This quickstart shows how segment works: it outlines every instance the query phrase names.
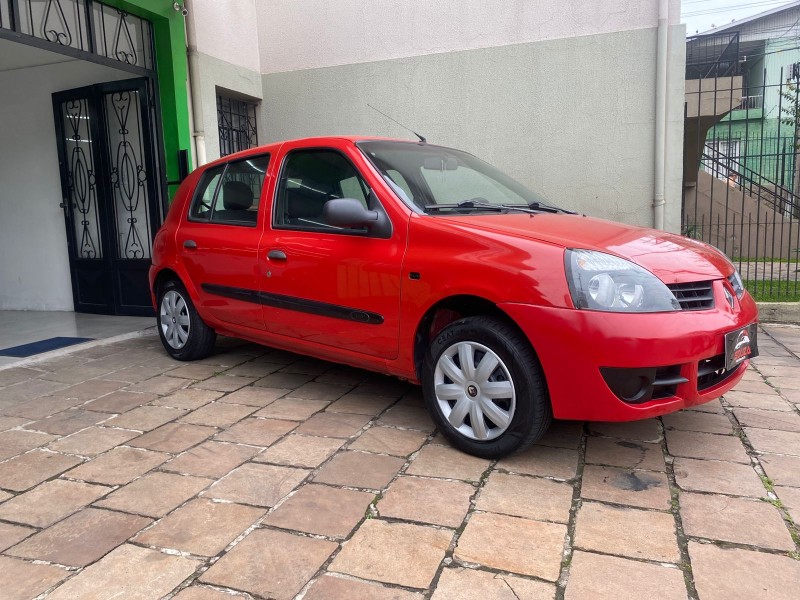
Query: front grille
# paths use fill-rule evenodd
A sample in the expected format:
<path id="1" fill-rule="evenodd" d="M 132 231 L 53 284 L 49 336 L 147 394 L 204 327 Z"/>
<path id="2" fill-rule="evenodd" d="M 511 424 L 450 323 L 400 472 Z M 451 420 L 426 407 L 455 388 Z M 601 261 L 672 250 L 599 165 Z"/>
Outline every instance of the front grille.
<path id="1" fill-rule="evenodd" d="M 713 308 L 714 304 L 712 281 L 706 281 L 704 282 L 699 282 L 668 284 L 667 286 L 672 292 L 680 304 L 682 310 L 701 310 Z"/>
<path id="2" fill-rule="evenodd" d="M 699 392 L 712 387 L 721 383 L 727 379 L 735 373 L 738 367 L 730 370 L 726 370 L 725 365 L 725 354 L 722 354 L 703 360 L 698 363 L 698 374 L 697 387 Z"/>

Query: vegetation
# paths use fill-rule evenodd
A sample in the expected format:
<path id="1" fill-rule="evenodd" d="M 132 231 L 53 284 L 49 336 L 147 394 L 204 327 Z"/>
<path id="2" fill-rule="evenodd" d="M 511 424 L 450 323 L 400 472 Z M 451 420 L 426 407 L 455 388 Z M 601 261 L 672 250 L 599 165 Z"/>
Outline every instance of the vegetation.
<path id="1" fill-rule="evenodd" d="M 702 236 L 700 228 L 698 225 L 688 223 L 684 225 L 681 234 L 687 237 L 698 240 L 702 240 Z"/>
<path id="2" fill-rule="evenodd" d="M 781 109 L 780 119 L 783 124 L 794 128 L 800 121 L 800 88 L 798 88 L 797 80 L 787 84 L 786 89 L 782 87 L 780 94 L 785 104 Z M 800 145 L 796 142 L 795 148 L 800 149 Z"/>
<path id="3" fill-rule="evenodd" d="M 765 302 L 796 302 L 800 301 L 800 281 L 772 280 L 745 280 L 744 285 L 756 301 Z"/>

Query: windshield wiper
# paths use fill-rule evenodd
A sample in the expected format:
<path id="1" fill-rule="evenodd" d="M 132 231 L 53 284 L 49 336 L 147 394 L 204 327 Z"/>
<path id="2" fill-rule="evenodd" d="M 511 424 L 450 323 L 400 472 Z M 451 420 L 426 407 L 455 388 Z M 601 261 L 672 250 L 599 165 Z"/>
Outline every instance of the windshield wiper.
<path id="1" fill-rule="evenodd" d="M 530 214 L 535 214 L 540 211 L 533 210 L 523 205 L 505 204 L 493 204 L 488 202 L 484 202 L 472 200 L 468 200 L 457 203 L 445 204 L 434 204 L 425 206 L 425 210 L 458 209 L 493 210 L 500 212 L 507 210 L 513 210 Z"/>
<path id="2" fill-rule="evenodd" d="M 425 210 L 455 209 L 494 210 L 500 212 L 507 210 L 512 210 L 529 214 L 535 214 L 544 212 L 549 213 L 554 213 L 577 214 L 576 212 L 564 209 L 536 201 L 532 202 L 527 205 L 515 204 L 496 204 L 475 200 L 467 200 L 457 203 L 425 205 Z"/>
<path id="3" fill-rule="evenodd" d="M 529 208 L 535 211 L 541 212 L 554 213 L 577 214 L 576 212 L 549 205 L 536 201 L 528 204 Z"/>

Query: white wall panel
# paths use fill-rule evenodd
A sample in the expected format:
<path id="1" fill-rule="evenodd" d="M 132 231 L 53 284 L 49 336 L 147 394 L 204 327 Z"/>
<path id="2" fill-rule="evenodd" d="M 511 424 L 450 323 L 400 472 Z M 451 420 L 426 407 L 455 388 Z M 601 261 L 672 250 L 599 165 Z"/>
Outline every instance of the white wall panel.
<path id="1" fill-rule="evenodd" d="M 0 310 L 16 309 L 37 310 L 73 310 L 73 305 L 64 216 L 59 204 L 62 200 L 51 93 L 95 83 L 132 77 L 125 73 L 102 66 L 75 60 L 61 63 L 0 72 Z"/>
<path id="2" fill-rule="evenodd" d="M 261 71 L 267 73 L 297 70 L 489 47 L 656 27 L 658 19 L 658 0 L 311 0 L 256 0 L 258 22 Z M 680 0 L 670 0 L 671 24 L 678 24 L 680 19 Z M 231 5 L 236 0 L 228 0 L 220 5 Z"/>
<path id="3" fill-rule="evenodd" d="M 256 10 L 256 0 L 191 0 L 187 3 L 189 10 L 188 18 L 193 21 L 197 38 L 198 51 L 226 62 L 258 72 L 259 68 L 259 46 Z M 258 4 L 264 6 L 271 5 L 270 1 L 261 0 Z"/>

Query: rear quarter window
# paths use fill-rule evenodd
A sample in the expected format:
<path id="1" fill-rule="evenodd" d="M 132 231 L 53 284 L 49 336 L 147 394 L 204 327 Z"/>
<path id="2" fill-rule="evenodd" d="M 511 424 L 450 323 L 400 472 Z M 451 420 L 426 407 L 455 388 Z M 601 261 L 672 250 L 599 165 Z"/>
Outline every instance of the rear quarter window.
<path id="1" fill-rule="evenodd" d="M 210 217 L 215 194 L 226 165 L 222 165 L 207 170 L 201 177 L 195 192 L 194 197 L 190 211 L 190 218 L 202 220 L 208 220 Z"/>

